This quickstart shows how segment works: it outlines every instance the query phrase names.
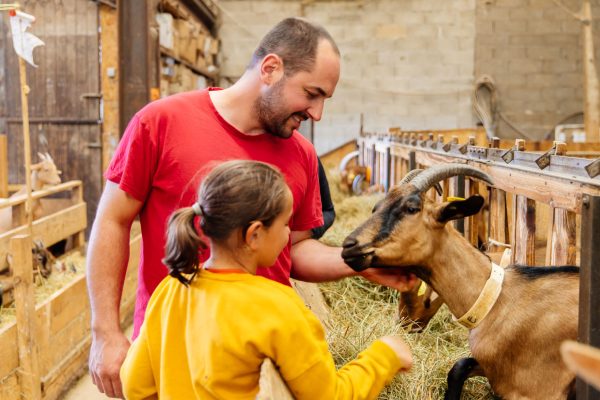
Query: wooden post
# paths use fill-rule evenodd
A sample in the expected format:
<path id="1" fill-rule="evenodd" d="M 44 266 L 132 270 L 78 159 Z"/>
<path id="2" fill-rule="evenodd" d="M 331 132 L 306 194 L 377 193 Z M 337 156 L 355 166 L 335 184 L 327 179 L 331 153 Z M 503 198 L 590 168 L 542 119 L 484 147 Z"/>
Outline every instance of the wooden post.
<path id="1" fill-rule="evenodd" d="M 600 238 L 600 197 L 584 195 L 581 218 L 582 222 L 581 233 L 581 256 L 579 314 L 579 341 L 593 346 L 600 347 L 600 305 L 600 247 L 597 242 Z M 577 400 L 600 400 L 600 393 L 582 380 L 577 378 Z"/>
<path id="2" fill-rule="evenodd" d="M 7 147 L 7 136 L 3 134 L 0 134 L 0 198 L 5 198 L 9 197 L 8 182 L 8 170 Z"/>
<path id="3" fill-rule="evenodd" d="M 595 63 L 594 44 L 592 28 L 592 16 L 590 0 L 584 0 L 582 6 L 581 14 L 582 26 L 582 33 L 584 44 L 583 56 L 585 104 L 584 107 L 584 123 L 587 142 L 600 142 L 600 131 L 599 127 L 600 121 L 600 87 L 598 81 L 598 75 Z"/>
<path id="4" fill-rule="evenodd" d="M 293 400 L 293 397 L 287 386 L 283 380 L 278 370 L 270 359 L 266 359 L 262 362 L 259 381 L 259 392 L 256 397 L 256 400 Z"/>
<path id="5" fill-rule="evenodd" d="M 31 159 L 29 125 L 28 102 L 27 97 L 30 90 L 26 81 L 26 68 L 25 61 L 20 57 L 18 57 L 19 65 L 19 70 L 21 93 L 22 121 L 23 125 L 23 146 L 25 165 L 25 175 L 26 181 L 27 199 L 25 205 L 26 218 L 30 234 L 32 230 L 32 194 L 31 171 Z"/>
<path id="6" fill-rule="evenodd" d="M 536 229 L 535 212 L 535 201 L 521 195 L 516 195 L 515 203 L 514 246 L 513 256 L 515 264 L 528 265 L 535 265 L 535 233 Z"/>
<path id="7" fill-rule="evenodd" d="M 384 192 L 386 193 L 388 192 L 390 188 L 393 183 L 392 176 L 392 164 L 391 159 L 392 159 L 390 146 L 389 145 L 386 149 L 385 158 L 385 171 Z"/>
<path id="8" fill-rule="evenodd" d="M 15 235 L 10 242 L 10 249 L 12 256 L 13 277 L 15 285 L 15 300 L 17 327 L 19 363 L 19 377 L 23 398 L 37 400 L 41 399 L 41 389 L 38 358 L 38 351 L 36 343 L 36 323 L 35 300 L 33 285 L 33 269 L 31 252 L 32 246 L 31 237 L 27 235 Z"/>

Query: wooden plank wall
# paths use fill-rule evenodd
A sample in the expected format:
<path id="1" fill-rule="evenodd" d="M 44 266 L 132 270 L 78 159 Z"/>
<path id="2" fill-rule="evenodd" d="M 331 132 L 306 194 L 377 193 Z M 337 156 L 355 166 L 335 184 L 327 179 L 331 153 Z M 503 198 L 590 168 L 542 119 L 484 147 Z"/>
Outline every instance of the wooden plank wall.
<path id="1" fill-rule="evenodd" d="M 29 31 L 44 41 L 46 45 L 34 49 L 34 58 L 39 68 L 27 67 L 27 77 L 30 88 L 29 104 L 32 156 L 39 152 L 49 152 L 63 173 L 63 181 L 81 179 L 84 183 L 84 197 L 88 204 L 88 218 L 93 218 L 102 185 L 102 169 L 100 126 L 99 65 L 98 4 L 87 0 L 72 0 L 50 1 L 24 0 L 20 2 L 23 10 L 34 15 L 37 19 Z M 9 183 L 25 183 L 23 160 L 20 95 L 17 58 L 11 45 L 0 48 L 0 90 L 5 112 L 0 113 L 0 128 L 5 125 L 8 136 Z M 3 17 L 0 21 L 0 41 L 7 44 L 11 37 L 7 32 L 7 19 Z"/>

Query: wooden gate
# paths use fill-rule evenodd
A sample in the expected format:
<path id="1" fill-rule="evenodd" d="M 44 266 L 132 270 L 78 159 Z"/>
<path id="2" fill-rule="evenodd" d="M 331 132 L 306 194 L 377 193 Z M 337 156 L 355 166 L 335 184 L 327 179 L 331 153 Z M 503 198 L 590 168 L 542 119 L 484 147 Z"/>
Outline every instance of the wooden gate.
<path id="1" fill-rule="evenodd" d="M 37 161 L 37 152 L 49 152 L 63 173 L 63 181 L 80 179 L 84 182 L 84 198 L 88 205 L 88 220 L 92 222 L 102 187 L 101 154 L 101 99 L 99 77 L 100 58 L 97 3 L 89 0 L 25 0 L 20 2 L 23 11 L 34 15 L 37 19 L 29 31 L 44 41 L 45 45 L 34 50 L 34 59 L 39 68 L 27 67 L 27 77 L 30 88 L 29 109 L 31 131 L 32 163 Z M 22 126 L 18 66 L 17 57 L 13 49 L 7 14 L 0 17 L 0 133 L 8 134 L 9 183 L 14 184 L 24 183 Z"/>

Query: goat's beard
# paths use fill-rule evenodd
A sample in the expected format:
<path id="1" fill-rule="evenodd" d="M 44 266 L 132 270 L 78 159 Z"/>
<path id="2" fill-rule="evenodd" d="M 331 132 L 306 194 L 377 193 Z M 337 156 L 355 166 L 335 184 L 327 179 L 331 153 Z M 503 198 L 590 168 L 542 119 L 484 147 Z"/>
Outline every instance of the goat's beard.
<path id="1" fill-rule="evenodd" d="M 304 121 L 308 117 L 303 113 L 299 112 L 290 114 L 280 105 L 283 103 L 283 88 L 286 77 L 284 77 L 277 82 L 263 95 L 255 101 L 254 106 L 260 124 L 267 133 L 280 138 L 289 139 L 293 134 L 293 129 L 285 126 L 292 117 L 297 116 Z"/>

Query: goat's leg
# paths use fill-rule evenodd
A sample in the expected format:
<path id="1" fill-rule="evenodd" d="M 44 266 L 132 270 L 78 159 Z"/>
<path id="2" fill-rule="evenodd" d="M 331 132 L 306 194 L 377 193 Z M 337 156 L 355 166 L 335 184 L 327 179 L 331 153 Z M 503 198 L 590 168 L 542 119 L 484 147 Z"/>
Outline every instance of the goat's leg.
<path id="1" fill-rule="evenodd" d="M 447 378 L 447 383 L 448 387 L 443 400 L 460 400 L 463 386 L 467 378 L 474 376 L 483 376 L 483 372 L 476 359 L 471 357 L 472 358 L 463 358 L 458 360 L 453 366 L 449 372 Z"/>

